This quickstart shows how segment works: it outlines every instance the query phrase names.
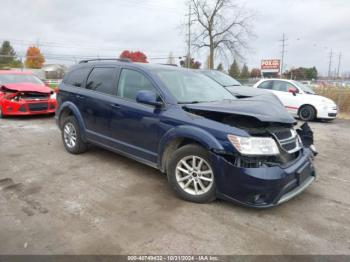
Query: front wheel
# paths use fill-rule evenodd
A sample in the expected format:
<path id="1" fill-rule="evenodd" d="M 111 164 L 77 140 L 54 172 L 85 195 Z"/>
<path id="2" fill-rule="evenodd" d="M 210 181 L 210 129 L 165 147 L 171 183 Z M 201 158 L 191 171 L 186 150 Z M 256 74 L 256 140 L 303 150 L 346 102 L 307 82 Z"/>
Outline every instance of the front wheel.
<path id="1" fill-rule="evenodd" d="M 316 116 L 316 112 L 313 106 L 309 105 L 304 105 L 306 106 L 302 106 L 299 111 L 299 118 L 304 121 L 310 121 L 314 120 Z"/>
<path id="2" fill-rule="evenodd" d="M 215 200 L 216 196 L 216 190 L 214 172 L 210 157 L 208 151 L 197 145 L 191 144 L 181 147 L 180 149 L 176 150 L 170 162 L 167 170 L 169 183 L 179 197 L 185 200 L 198 203 L 206 203 Z"/>

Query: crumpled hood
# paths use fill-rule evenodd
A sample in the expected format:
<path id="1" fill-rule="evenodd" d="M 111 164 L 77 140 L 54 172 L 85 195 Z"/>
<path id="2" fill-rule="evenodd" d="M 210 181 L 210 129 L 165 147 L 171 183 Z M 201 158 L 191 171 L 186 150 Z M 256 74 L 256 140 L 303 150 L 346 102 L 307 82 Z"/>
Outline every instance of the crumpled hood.
<path id="1" fill-rule="evenodd" d="M 31 83 L 10 83 L 8 84 L 3 84 L 1 85 L 1 89 L 2 89 L 20 92 L 36 92 L 49 94 L 51 93 L 51 89 L 49 87 L 37 84 Z"/>
<path id="2" fill-rule="evenodd" d="M 185 107 L 189 109 L 206 111 L 219 112 L 231 114 L 249 116 L 254 117 L 263 122 L 272 122 L 292 124 L 296 123 L 296 121 L 286 110 L 279 100 L 275 96 L 268 95 L 261 95 L 253 97 L 233 100 L 225 100 L 217 102 L 212 102 L 193 104 L 186 104 Z"/>

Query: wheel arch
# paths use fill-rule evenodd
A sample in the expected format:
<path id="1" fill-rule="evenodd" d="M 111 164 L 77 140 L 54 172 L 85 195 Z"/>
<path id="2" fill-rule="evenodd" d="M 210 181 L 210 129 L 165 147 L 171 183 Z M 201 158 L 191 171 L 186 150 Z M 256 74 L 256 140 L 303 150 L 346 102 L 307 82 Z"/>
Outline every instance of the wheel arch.
<path id="1" fill-rule="evenodd" d="M 223 147 L 215 137 L 208 132 L 202 129 L 197 127 L 187 126 L 179 126 L 168 131 L 163 137 L 160 142 L 158 152 L 159 153 L 158 164 L 161 171 L 165 173 L 169 158 L 177 149 L 185 145 L 190 144 L 197 144 L 208 150 L 216 149 L 223 150 Z"/>
<path id="2" fill-rule="evenodd" d="M 86 127 L 81 114 L 78 108 L 73 103 L 69 102 L 64 102 L 66 103 L 63 103 L 59 110 L 57 114 L 57 123 L 60 129 L 62 129 L 63 120 L 67 117 L 70 116 L 74 116 L 76 119 L 79 125 L 81 136 L 85 143 L 86 141 L 86 131 L 85 133 Z"/>

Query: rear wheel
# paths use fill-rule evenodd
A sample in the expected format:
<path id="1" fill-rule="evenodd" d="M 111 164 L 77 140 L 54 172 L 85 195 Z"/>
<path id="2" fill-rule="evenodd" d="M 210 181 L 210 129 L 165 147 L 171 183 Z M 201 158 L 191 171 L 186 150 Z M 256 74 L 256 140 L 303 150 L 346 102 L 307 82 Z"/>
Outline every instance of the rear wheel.
<path id="1" fill-rule="evenodd" d="M 214 200 L 216 193 L 214 173 L 210 157 L 208 151 L 197 145 L 192 144 L 179 148 L 181 149 L 176 150 L 168 166 L 168 177 L 169 183 L 179 197 L 188 201 L 199 203 L 206 203 Z"/>
<path id="2" fill-rule="evenodd" d="M 306 106 L 302 106 L 299 111 L 299 118 L 304 121 L 311 121 L 315 119 L 316 115 L 316 110 L 310 105 L 304 105 Z"/>
<path id="3" fill-rule="evenodd" d="M 70 116 L 66 118 L 65 118 L 63 122 L 62 129 L 62 139 L 65 147 L 67 151 L 73 154 L 79 154 L 85 152 L 88 148 L 86 143 L 82 141 L 81 135 L 80 128 L 74 116 Z"/>

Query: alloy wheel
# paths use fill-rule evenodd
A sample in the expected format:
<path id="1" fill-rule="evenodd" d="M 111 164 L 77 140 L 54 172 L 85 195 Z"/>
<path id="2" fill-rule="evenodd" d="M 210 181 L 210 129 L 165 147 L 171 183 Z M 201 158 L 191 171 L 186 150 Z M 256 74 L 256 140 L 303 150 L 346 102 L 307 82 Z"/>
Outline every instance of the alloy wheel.
<path id="1" fill-rule="evenodd" d="M 207 161 L 202 158 L 198 156 L 191 155 L 183 158 L 179 161 L 176 167 L 175 176 L 176 174 L 176 180 L 178 184 L 183 190 L 189 194 L 198 196 L 204 194 L 210 190 L 213 185 L 214 179 L 214 175 L 211 166 L 207 162 Z"/>
<path id="2" fill-rule="evenodd" d="M 74 148 L 76 144 L 77 138 L 77 133 L 75 128 L 73 124 L 68 122 L 64 127 L 64 140 L 66 145 L 70 148 Z"/>

